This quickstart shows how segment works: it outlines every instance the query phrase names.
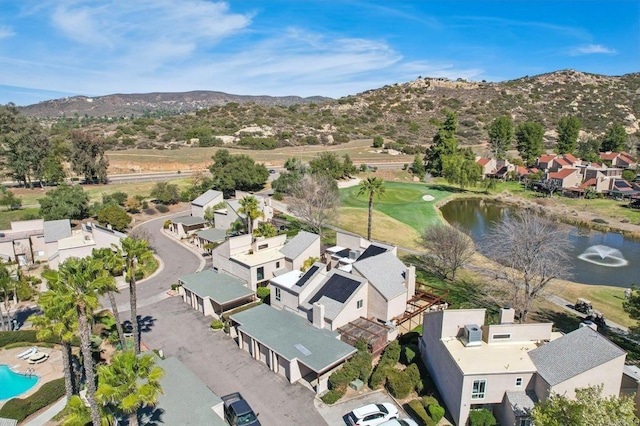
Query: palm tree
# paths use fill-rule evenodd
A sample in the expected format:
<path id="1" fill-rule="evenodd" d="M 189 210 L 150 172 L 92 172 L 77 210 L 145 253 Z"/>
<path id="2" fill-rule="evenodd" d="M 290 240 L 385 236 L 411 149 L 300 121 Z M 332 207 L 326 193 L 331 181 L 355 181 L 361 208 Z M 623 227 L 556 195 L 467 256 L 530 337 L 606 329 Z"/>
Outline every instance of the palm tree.
<path id="1" fill-rule="evenodd" d="M 2 294 L 2 299 L 7 316 L 7 321 L 10 322 L 9 309 L 9 295 L 11 287 L 13 287 L 12 282 L 13 281 L 11 277 L 8 269 L 7 264 L 0 260 L 0 291 Z M 5 317 L 2 311 L 2 307 L 0 304 L 0 329 L 5 331 Z"/>
<path id="2" fill-rule="evenodd" d="M 63 370 L 65 382 L 65 387 L 67 402 L 76 393 L 76 389 L 74 377 L 73 365 L 71 361 L 71 343 L 76 335 L 78 330 L 78 320 L 75 306 L 67 304 L 68 299 L 58 297 L 58 293 L 53 289 L 41 294 L 38 300 L 38 305 L 44 314 L 32 317 L 32 322 L 35 328 L 38 329 L 37 338 L 43 340 L 54 336 L 59 339 L 62 349 Z"/>
<path id="3" fill-rule="evenodd" d="M 125 268 L 126 274 L 129 284 L 130 301 L 131 313 L 131 321 L 133 329 L 134 343 L 134 349 L 136 355 L 140 353 L 140 341 L 141 341 L 137 314 L 136 272 L 138 264 L 143 263 L 149 260 L 153 257 L 153 251 L 149 248 L 147 240 L 128 237 L 121 241 L 121 247 L 118 251 L 125 261 Z"/>
<path id="4" fill-rule="evenodd" d="M 75 306 L 81 343 L 81 350 L 84 362 L 84 369 L 87 387 L 87 399 L 90 407 L 93 426 L 101 426 L 101 420 L 100 411 L 95 397 L 96 387 L 94 365 L 91 349 L 91 333 L 89 318 L 99 306 L 99 297 L 112 290 L 115 285 L 113 277 L 104 269 L 102 263 L 89 257 L 84 259 L 72 258 L 68 259 L 60 265 L 58 271 L 50 270 L 43 272 L 42 276 L 47 280 L 51 290 L 62 305 L 69 306 Z"/>
<path id="5" fill-rule="evenodd" d="M 384 195 L 386 190 L 383 180 L 377 177 L 369 177 L 364 180 L 360 182 L 360 187 L 358 192 L 358 196 L 363 195 L 368 195 L 369 199 L 368 208 L 368 220 L 367 239 L 371 241 L 372 222 L 373 206 L 373 202 L 374 196 L 378 197 L 378 198 Z"/>
<path id="6" fill-rule="evenodd" d="M 68 401 L 64 411 L 65 417 L 61 424 L 64 426 L 84 426 L 92 422 L 90 410 L 87 409 L 83 400 L 77 395 L 73 395 Z M 108 409 L 110 407 L 100 406 L 101 414 L 101 426 L 113 426 L 117 425 L 115 417 Z"/>
<path id="7" fill-rule="evenodd" d="M 115 270 L 120 270 L 124 268 L 124 259 L 120 255 L 109 248 L 92 249 L 92 257 L 102 261 L 105 267 L 110 273 Z M 114 316 L 118 337 L 123 351 L 126 347 L 126 342 L 122 325 L 117 307 L 114 293 L 119 292 L 116 286 L 115 291 L 109 291 L 108 296 L 112 311 Z"/>
<path id="8" fill-rule="evenodd" d="M 156 405 L 162 390 L 159 380 L 164 376 L 164 371 L 156 365 L 154 356 L 149 354 L 138 356 L 132 351 L 126 351 L 114 355 L 110 365 L 101 365 L 98 369 L 98 378 L 99 382 L 97 394 L 97 398 L 103 405 L 112 404 L 116 410 L 129 416 L 129 426 L 138 426 L 138 410 L 143 407 Z"/>
<path id="9" fill-rule="evenodd" d="M 246 216 L 247 228 L 247 233 L 252 235 L 253 231 L 253 224 L 255 220 L 261 217 L 264 218 L 264 213 L 260 209 L 258 204 L 258 200 L 253 196 L 246 196 L 239 201 L 241 207 L 238 210 L 238 212 Z"/>

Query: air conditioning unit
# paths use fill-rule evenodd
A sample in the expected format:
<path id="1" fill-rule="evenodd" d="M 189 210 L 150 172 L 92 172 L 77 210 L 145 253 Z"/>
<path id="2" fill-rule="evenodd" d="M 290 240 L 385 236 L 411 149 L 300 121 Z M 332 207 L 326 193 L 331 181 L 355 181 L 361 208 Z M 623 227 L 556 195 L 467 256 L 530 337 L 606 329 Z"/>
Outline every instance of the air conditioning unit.
<path id="1" fill-rule="evenodd" d="M 349 259 L 354 260 L 356 260 L 360 255 L 361 254 L 359 250 L 350 250 L 349 253 Z"/>
<path id="2" fill-rule="evenodd" d="M 482 341 L 482 332 L 481 327 L 475 324 L 469 324 L 464 326 L 464 329 L 462 339 L 463 344 L 467 347 L 480 346 Z"/>

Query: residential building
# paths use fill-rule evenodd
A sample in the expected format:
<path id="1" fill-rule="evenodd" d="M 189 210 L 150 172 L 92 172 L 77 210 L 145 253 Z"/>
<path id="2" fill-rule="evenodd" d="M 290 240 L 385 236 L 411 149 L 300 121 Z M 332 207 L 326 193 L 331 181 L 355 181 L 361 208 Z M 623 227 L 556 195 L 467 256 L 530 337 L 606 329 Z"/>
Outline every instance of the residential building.
<path id="1" fill-rule="evenodd" d="M 197 231 L 203 229 L 209 225 L 209 222 L 202 217 L 188 216 L 183 216 L 172 219 L 168 229 L 172 233 L 177 237 L 181 239 L 186 238 L 192 235 Z"/>
<path id="2" fill-rule="evenodd" d="M 118 247 L 120 246 L 121 239 L 126 238 L 126 234 L 94 223 L 89 222 L 81 224 L 81 229 L 72 231 L 71 236 L 64 238 L 58 240 L 57 247 L 58 251 L 49 256 L 49 266 L 55 269 L 59 263 L 63 262 L 70 257 L 83 258 L 91 255 L 94 248 L 95 249 Z"/>
<path id="3" fill-rule="evenodd" d="M 465 309 L 430 312 L 424 315 L 423 335 L 420 341 L 420 353 L 456 425 L 466 425 L 470 410 L 481 408 L 492 409 L 500 425 L 530 425 L 529 412 L 538 401 L 545 401 L 553 392 L 574 397 L 576 388 L 594 385 L 603 385 L 603 396 L 617 396 L 620 391 L 622 376 L 626 353 L 590 327 L 582 327 L 565 335 L 552 331 L 552 323 L 514 324 L 514 309 L 505 308 L 500 311 L 500 323 L 495 325 L 484 325 L 485 309 Z"/>
<path id="4" fill-rule="evenodd" d="M 220 204 L 224 201 L 222 192 L 211 189 L 204 193 L 199 196 L 191 202 L 191 216 L 196 217 L 204 218 L 206 210 Z"/>
<path id="5" fill-rule="evenodd" d="M 582 182 L 582 175 L 578 169 L 563 168 L 559 171 L 555 172 L 551 172 L 547 173 L 547 178 L 550 182 L 553 185 L 557 188 L 566 189 L 573 188 L 577 188 Z"/>
<path id="6" fill-rule="evenodd" d="M 206 316 L 210 316 L 216 319 L 220 319 L 223 313 L 251 302 L 255 300 L 255 292 L 247 288 L 243 281 L 226 274 L 222 274 L 211 270 L 205 270 L 197 273 L 181 276 L 178 281 L 179 287 L 179 292 L 183 299 L 183 301 Z"/>
<path id="7" fill-rule="evenodd" d="M 488 158 L 478 157 L 477 156 L 476 161 L 481 167 L 482 169 L 482 177 L 484 178 L 493 173 L 497 170 L 496 160 L 492 158 Z"/>
<path id="8" fill-rule="evenodd" d="M 255 229 L 260 222 L 269 222 L 273 217 L 273 209 L 271 206 L 270 199 L 261 195 L 253 194 L 241 191 L 236 191 L 234 199 L 226 201 L 226 207 L 214 211 L 214 225 L 216 229 L 220 229 L 227 230 L 231 228 L 233 223 L 240 219 L 245 221 L 245 215 L 240 212 L 240 200 L 248 196 L 254 196 L 258 202 L 258 207 L 262 214 L 262 216 L 256 219 L 253 224 L 253 229 Z"/>
<path id="9" fill-rule="evenodd" d="M 232 337 L 237 337 L 239 348 L 249 353 L 255 359 L 267 365 L 270 370 L 284 377 L 292 384 L 301 381 L 311 386 L 318 394 L 328 389 L 328 379 L 331 373 L 356 352 L 355 348 L 339 340 L 339 334 L 330 330 L 315 327 L 305 319 L 293 313 L 275 309 L 267 305 L 259 305 L 250 309 L 231 315 L 232 327 Z"/>
<path id="10" fill-rule="evenodd" d="M 251 235 L 241 235 L 229 238 L 212 251 L 212 266 L 214 270 L 234 276 L 246 282 L 248 287 L 255 291 L 259 285 L 266 285 L 270 279 L 278 273 L 286 271 L 288 267 L 299 267 L 310 257 L 320 258 L 320 237 L 302 230 L 288 242 L 285 234 L 269 238 L 259 237 L 255 238 Z"/>
<path id="11" fill-rule="evenodd" d="M 212 228 L 208 228 L 195 231 L 194 245 L 199 248 L 210 254 L 214 246 L 216 246 L 223 242 L 227 238 L 227 234 L 225 230 L 218 229 Z"/>
<path id="12" fill-rule="evenodd" d="M 604 161 L 608 163 L 610 162 L 611 166 L 624 169 L 633 168 L 637 167 L 637 162 L 626 152 L 614 152 L 609 151 L 600 153 L 600 158 Z"/>

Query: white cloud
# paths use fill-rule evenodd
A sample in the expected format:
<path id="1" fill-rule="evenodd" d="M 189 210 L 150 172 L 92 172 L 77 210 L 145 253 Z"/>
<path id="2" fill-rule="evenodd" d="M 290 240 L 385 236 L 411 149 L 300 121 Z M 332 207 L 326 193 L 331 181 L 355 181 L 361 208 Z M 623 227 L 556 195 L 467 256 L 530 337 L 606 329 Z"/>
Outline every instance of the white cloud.
<path id="1" fill-rule="evenodd" d="M 13 36 L 16 34 L 15 33 L 12 28 L 8 26 L 0 25 L 0 39 L 8 38 Z"/>
<path id="2" fill-rule="evenodd" d="M 615 49 L 608 48 L 600 44 L 590 44 L 586 45 L 575 47 L 570 50 L 570 54 L 574 56 L 582 55 L 595 54 L 615 54 L 617 53 Z"/>

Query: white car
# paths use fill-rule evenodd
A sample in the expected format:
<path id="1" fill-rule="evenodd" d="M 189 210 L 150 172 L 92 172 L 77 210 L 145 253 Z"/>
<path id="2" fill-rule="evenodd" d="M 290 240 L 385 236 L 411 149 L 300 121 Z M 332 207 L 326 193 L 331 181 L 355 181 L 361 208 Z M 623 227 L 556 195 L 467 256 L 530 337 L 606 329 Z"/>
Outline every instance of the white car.
<path id="1" fill-rule="evenodd" d="M 382 423 L 378 426 L 420 426 L 414 420 L 409 418 L 401 419 L 397 418 L 399 419 L 392 419 L 383 423 Z"/>
<path id="2" fill-rule="evenodd" d="M 398 410 L 392 403 L 383 403 L 379 404 L 369 404 L 359 408 L 355 409 L 347 415 L 349 423 L 353 426 L 377 426 L 389 420 L 398 418 Z"/>

